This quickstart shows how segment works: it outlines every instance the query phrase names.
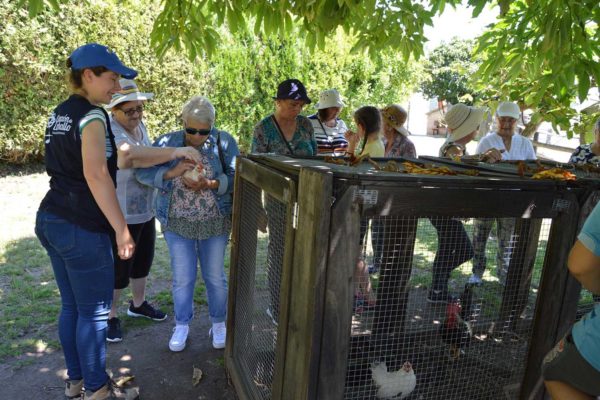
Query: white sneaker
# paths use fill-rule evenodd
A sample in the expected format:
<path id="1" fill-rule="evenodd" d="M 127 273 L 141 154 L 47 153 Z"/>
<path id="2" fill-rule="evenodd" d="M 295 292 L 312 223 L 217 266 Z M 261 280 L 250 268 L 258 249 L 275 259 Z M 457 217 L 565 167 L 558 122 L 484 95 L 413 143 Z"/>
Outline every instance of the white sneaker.
<path id="1" fill-rule="evenodd" d="M 170 350 L 174 352 L 178 352 L 184 350 L 186 343 L 187 338 L 189 331 L 189 325 L 177 325 L 173 330 L 173 334 L 169 342 L 169 346 Z"/>
<path id="2" fill-rule="evenodd" d="M 212 342 L 213 348 L 218 349 L 222 349 L 225 347 L 226 337 L 226 326 L 224 321 L 219 323 L 212 323 L 212 327 L 209 331 L 209 337 L 212 333 Z"/>
<path id="3" fill-rule="evenodd" d="M 275 326 L 278 326 L 278 322 L 276 321 L 270 308 L 268 308 L 267 307 L 266 312 L 267 315 Z"/>
<path id="4" fill-rule="evenodd" d="M 469 277 L 468 282 L 470 284 L 477 285 L 481 285 L 483 282 L 481 277 L 475 274 L 473 274 Z"/>

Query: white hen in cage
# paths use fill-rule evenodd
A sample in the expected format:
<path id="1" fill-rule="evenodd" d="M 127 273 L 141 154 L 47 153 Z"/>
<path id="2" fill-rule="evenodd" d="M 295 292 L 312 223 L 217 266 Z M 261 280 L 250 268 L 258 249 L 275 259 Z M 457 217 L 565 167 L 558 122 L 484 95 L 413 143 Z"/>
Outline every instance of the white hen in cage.
<path id="1" fill-rule="evenodd" d="M 412 367 L 411 363 L 407 361 L 403 365 L 398 371 L 393 372 L 389 372 L 385 362 L 377 363 L 379 364 L 373 363 L 371 367 L 372 377 L 378 389 L 376 396 L 381 399 L 387 399 L 396 398 L 403 399 L 409 396 L 416 386 L 416 376 Z"/>

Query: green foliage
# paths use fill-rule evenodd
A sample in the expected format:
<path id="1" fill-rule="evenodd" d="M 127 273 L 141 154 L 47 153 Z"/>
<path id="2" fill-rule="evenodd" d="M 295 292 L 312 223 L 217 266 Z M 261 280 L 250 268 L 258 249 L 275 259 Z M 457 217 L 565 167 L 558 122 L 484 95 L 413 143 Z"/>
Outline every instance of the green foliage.
<path id="1" fill-rule="evenodd" d="M 65 61 L 72 50 L 83 43 L 95 41 L 110 46 L 125 63 L 137 69 L 139 73 L 137 81 L 142 90 L 155 92 L 155 100 L 148 103 L 145 120 L 152 137 L 179 128 L 178 116 L 183 104 L 193 95 L 202 94 L 210 98 L 217 110 L 217 126 L 236 135 L 243 150 L 248 150 L 254 125 L 274 110 L 272 98 L 280 81 L 292 77 L 302 79 L 316 103 L 320 90 L 335 87 L 343 94 L 347 105 L 342 116 L 348 120 L 352 110 L 363 104 L 383 105 L 404 100 L 412 91 L 419 79 L 420 65 L 413 62 L 406 63 L 398 53 L 385 52 L 369 57 L 363 53 L 351 53 L 352 38 L 340 30 L 323 43 L 324 47 L 311 53 L 304 47 L 302 39 L 288 39 L 242 31 L 234 35 L 223 28 L 218 30 L 220 39 L 209 57 L 196 57 L 193 62 L 178 53 L 166 51 L 161 59 L 157 58 L 149 39 L 157 4 L 151 0 L 120 2 L 106 0 L 80 5 L 73 2 L 57 14 L 47 9 L 30 21 L 26 11 L 14 5 L 0 3 L 0 18 L 8 23 L 0 26 L 0 82 L 5 89 L 0 106 L 0 158 L 13 162 L 25 162 L 43 156 L 43 132 L 47 116 L 53 108 L 68 96 L 68 86 L 65 81 Z M 310 105 L 305 113 L 314 113 Z"/>
<path id="2" fill-rule="evenodd" d="M 453 104 L 460 102 L 471 104 L 476 100 L 477 94 L 470 81 L 472 76 L 476 71 L 478 67 L 478 63 L 473 59 L 472 52 L 474 45 L 474 41 L 470 40 L 462 40 L 454 38 L 449 43 L 445 43 L 434 49 L 428 57 L 424 67 L 426 73 L 424 81 L 421 84 L 421 90 L 426 97 L 432 99 L 444 100 Z"/>
<path id="3" fill-rule="evenodd" d="M 47 10 L 31 21 L 25 11 L 10 3 L 0 2 L 0 18 L 6 23 L 0 26 L 0 84 L 5 89 L 0 106 L 0 158 L 9 162 L 20 163 L 40 159 L 43 155 L 43 136 L 46 119 L 52 109 L 68 96 L 69 90 L 65 77 L 67 72 L 65 62 L 71 51 L 85 42 L 100 42 L 113 48 L 125 63 L 135 66 L 140 73 L 142 89 L 158 93 L 157 100 L 149 104 L 147 124 L 152 133 L 163 133 L 177 127 L 177 115 L 184 101 L 192 94 L 203 93 L 206 89 L 201 78 L 203 73 L 202 64 L 196 65 L 176 55 L 165 57 L 159 64 L 148 42 L 152 20 L 145 10 L 154 8 L 149 3 L 133 1 L 119 5 L 114 2 L 96 2 L 79 6 L 73 2 L 59 13 L 51 13 Z"/>
<path id="4" fill-rule="evenodd" d="M 480 90 L 487 92 L 488 96 L 519 101 L 522 107 L 534 109 L 533 123 L 549 120 L 554 126 L 567 130 L 570 136 L 584 129 L 582 124 L 573 125 L 572 121 L 580 118 L 570 104 L 577 98 L 581 101 L 585 99 L 591 86 L 597 86 L 600 81 L 600 30 L 598 26 L 600 21 L 600 10 L 597 0 L 583 0 L 575 2 L 568 0 L 516 0 L 511 2 L 502 19 L 479 39 L 477 51 L 484 59 L 478 74 Z"/>
<path id="5" fill-rule="evenodd" d="M 170 48 L 178 50 L 186 49 L 189 56 L 194 57 L 204 51 L 211 55 L 216 49 L 220 35 L 213 27 L 225 24 L 232 33 L 244 32 L 251 26 L 256 34 L 288 36 L 299 26 L 303 32 L 302 39 L 312 49 L 319 48 L 324 50 L 327 37 L 334 36 L 338 28 L 353 35 L 352 43 L 355 49 L 369 49 L 373 54 L 383 48 L 394 48 L 401 51 L 407 61 L 411 55 L 417 58 L 423 54 L 422 43 L 424 42 L 423 29 L 425 24 L 431 25 L 431 18 L 445 3 L 458 4 L 459 0 L 445 1 L 441 0 L 430 1 L 429 8 L 419 2 L 403 0 L 393 0 L 382 2 L 374 0 L 361 1 L 357 0 L 312 0 L 308 1 L 272 0 L 232 0 L 225 2 L 217 0 L 199 1 L 191 0 L 163 1 L 163 9 L 156 21 L 152 35 L 152 41 L 160 56 Z M 402 27 L 402 29 L 390 29 L 390 27 Z M 33 2 L 42 0 L 29 0 Z"/>

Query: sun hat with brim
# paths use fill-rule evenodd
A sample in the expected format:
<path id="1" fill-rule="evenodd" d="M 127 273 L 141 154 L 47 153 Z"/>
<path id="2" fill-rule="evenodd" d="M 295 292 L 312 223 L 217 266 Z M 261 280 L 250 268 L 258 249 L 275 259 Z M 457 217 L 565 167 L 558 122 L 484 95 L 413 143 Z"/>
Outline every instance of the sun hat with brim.
<path id="1" fill-rule="evenodd" d="M 110 104 L 105 107 L 110 110 L 119 104 L 130 101 L 143 101 L 152 99 L 154 95 L 153 93 L 146 93 L 140 92 L 136 84 L 133 80 L 127 79 L 120 79 L 121 90 L 113 95 L 112 99 Z"/>
<path id="2" fill-rule="evenodd" d="M 279 84 L 277 94 L 273 99 L 278 100 L 300 100 L 304 101 L 308 104 L 311 104 L 311 100 L 307 95 L 306 89 L 302 82 L 297 79 L 288 79 Z"/>
<path id="3" fill-rule="evenodd" d="M 501 102 L 497 108 L 496 113 L 498 117 L 510 117 L 518 120 L 521 116 L 521 112 L 519 107 L 516 103 L 510 102 Z"/>
<path id="4" fill-rule="evenodd" d="M 69 58 L 71 62 L 71 70 L 80 70 L 86 68 L 90 68 L 102 66 L 118 74 L 127 79 L 134 79 L 137 75 L 137 71 L 125 66 L 114 52 L 107 47 L 96 43 L 90 43 L 79 47 L 72 52 Z"/>
<path id="5" fill-rule="evenodd" d="M 337 107 L 341 108 L 345 106 L 345 105 L 341 99 L 339 92 L 335 89 L 330 89 L 322 92 L 319 97 L 319 101 L 315 107 L 319 110 L 333 107 Z"/>
<path id="6" fill-rule="evenodd" d="M 407 119 L 408 115 L 404 108 L 396 104 L 392 104 L 383 108 L 381 111 L 382 117 L 385 123 L 394 128 L 398 132 L 404 136 L 408 136 L 410 134 L 408 130 L 403 126 Z"/>
<path id="7" fill-rule="evenodd" d="M 451 132 L 449 140 L 454 141 L 458 140 L 468 135 L 478 128 L 483 119 L 485 113 L 485 109 L 466 105 L 461 103 L 457 103 L 451 107 L 445 115 L 444 119 L 448 128 Z"/>

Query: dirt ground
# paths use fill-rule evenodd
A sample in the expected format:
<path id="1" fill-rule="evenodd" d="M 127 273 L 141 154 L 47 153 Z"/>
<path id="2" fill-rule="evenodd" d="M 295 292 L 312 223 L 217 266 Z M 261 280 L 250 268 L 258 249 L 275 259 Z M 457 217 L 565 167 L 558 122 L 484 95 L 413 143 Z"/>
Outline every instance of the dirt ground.
<path id="1" fill-rule="evenodd" d="M 134 383 L 140 387 L 140 399 L 145 400 L 233 400 L 237 398 L 226 377 L 223 358 L 224 351 L 213 349 L 208 333 L 210 326 L 206 308 L 202 307 L 191 324 L 187 347 L 183 352 L 173 353 L 168 348 L 168 343 L 173 326 L 172 315 L 165 321 L 152 324 L 147 327 L 137 328 L 124 332 L 124 340 L 119 343 L 109 343 L 107 351 L 107 366 L 115 376 L 130 374 L 135 376 Z M 61 350 L 48 354 L 28 355 L 3 363 L 0 367 L 0 386 L 2 390 L 0 398 L 8 400 L 63 400 L 65 371 L 64 359 Z M 204 374 L 197 387 L 192 384 L 193 367 L 200 368 Z"/>

